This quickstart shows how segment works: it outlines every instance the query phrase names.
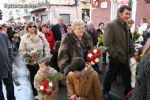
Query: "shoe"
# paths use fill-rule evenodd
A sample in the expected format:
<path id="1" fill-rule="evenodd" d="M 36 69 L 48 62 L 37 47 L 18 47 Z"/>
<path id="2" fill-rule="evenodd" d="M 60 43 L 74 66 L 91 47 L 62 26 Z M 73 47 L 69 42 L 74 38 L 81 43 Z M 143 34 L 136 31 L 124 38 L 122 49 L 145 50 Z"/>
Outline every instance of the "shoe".
<path id="1" fill-rule="evenodd" d="M 103 96 L 104 100 L 111 100 L 111 97 L 109 93 L 104 93 Z"/>

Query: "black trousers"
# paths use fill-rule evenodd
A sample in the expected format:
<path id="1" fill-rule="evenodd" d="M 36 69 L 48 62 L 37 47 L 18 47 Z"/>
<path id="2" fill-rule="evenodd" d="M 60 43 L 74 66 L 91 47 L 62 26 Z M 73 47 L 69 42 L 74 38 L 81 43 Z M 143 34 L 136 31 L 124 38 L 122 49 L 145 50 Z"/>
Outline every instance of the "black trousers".
<path id="1" fill-rule="evenodd" d="M 97 63 L 94 65 L 92 65 L 93 69 L 98 73 L 100 73 L 100 70 L 98 64 Z"/>
<path id="2" fill-rule="evenodd" d="M 102 59 L 105 64 L 106 62 L 106 51 L 102 53 L 103 57 Z"/>
<path id="3" fill-rule="evenodd" d="M 2 86 L 2 80 L 3 82 L 6 87 L 7 96 L 7 100 L 17 100 L 15 98 L 14 91 L 14 87 L 12 78 L 12 74 L 8 74 L 8 78 L 6 78 L 0 79 L 0 100 L 6 100 L 4 98 Z"/>
<path id="4" fill-rule="evenodd" d="M 108 93 L 110 91 L 112 82 L 114 81 L 119 71 L 119 75 L 120 74 L 123 81 L 123 85 L 125 86 L 125 90 L 124 94 L 127 95 L 128 92 L 132 89 L 131 86 L 131 72 L 129 67 L 129 63 L 124 64 L 119 61 L 118 59 L 114 58 L 110 58 L 109 63 L 109 69 L 104 80 L 103 93 Z"/>
<path id="5" fill-rule="evenodd" d="M 34 78 L 39 68 L 39 65 L 38 64 L 32 65 L 28 65 L 27 63 L 27 67 L 30 73 L 30 80 L 32 88 L 32 89 L 34 96 L 37 96 L 37 92 L 35 88 L 34 87 Z"/>

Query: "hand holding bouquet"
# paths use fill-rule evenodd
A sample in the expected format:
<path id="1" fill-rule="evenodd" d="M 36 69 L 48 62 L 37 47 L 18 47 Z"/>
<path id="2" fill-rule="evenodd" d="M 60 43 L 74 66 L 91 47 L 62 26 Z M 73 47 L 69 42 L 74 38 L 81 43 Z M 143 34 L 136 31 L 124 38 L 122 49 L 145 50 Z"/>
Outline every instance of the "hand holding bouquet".
<path id="1" fill-rule="evenodd" d="M 37 62 L 39 59 L 41 55 L 41 53 L 38 49 L 34 48 L 28 50 L 27 51 L 26 55 L 25 53 L 23 57 L 25 62 L 28 63 L 37 63 Z"/>
<path id="2" fill-rule="evenodd" d="M 90 61 L 93 66 L 94 64 L 99 62 L 101 58 L 101 56 L 102 54 L 100 49 L 98 48 L 94 48 L 96 49 L 92 49 L 87 56 L 87 61 L 88 59 L 89 63 Z"/>
<path id="3" fill-rule="evenodd" d="M 47 78 L 40 87 L 40 91 L 39 91 L 43 96 L 42 100 L 43 99 L 44 100 L 44 96 L 49 96 L 53 95 L 53 94 L 56 90 L 56 86 L 54 86 L 53 82 L 48 80 Z"/>

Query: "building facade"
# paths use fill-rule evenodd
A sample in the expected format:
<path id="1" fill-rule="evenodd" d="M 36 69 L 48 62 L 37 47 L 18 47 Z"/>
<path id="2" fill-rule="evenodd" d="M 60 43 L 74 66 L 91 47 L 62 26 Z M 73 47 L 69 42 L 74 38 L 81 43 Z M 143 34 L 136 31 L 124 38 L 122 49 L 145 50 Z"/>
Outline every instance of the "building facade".
<path id="1" fill-rule="evenodd" d="M 142 18 L 146 18 L 150 23 L 150 3 L 146 3 L 145 0 L 101 0 L 99 6 L 95 7 L 92 7 L 92 21 L 94 21 L 95 25 L 98 25 L 99 22 L 104 22 L 106 24 L 117 17 L 117 9 L 123 4 L 131 5 L 132 9 L 132 12 L 131 17 L 135 22 L 135 24 L 133 26 L 133 31 L 137 25 L 139 25 Z"/>

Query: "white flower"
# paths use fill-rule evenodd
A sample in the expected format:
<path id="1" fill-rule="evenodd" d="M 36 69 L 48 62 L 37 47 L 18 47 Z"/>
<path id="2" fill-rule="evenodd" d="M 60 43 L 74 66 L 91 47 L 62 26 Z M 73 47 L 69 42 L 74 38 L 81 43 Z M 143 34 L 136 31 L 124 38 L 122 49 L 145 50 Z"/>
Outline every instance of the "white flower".
<path id="1" fill-rule="evenodd" d="M 92 65 L 96 64 L 94 63 L 96 62 L 91 62 Z"/>
<path id="2" fill-rule="evenodd" d="M 43 90 L 44 88 L 44 86 L 40 86 L 40 90 Z"/>
<path id="3" fill-rule="evenodd" d="M 51 82 L 49 82 L 49 86 L 52 87 L 53 85 L 53 83 Z"/>
<path id="4" fill-rule="evenodd" d="M 88 57 L 92 58 L 90 57 L 94 56 L 90 53 L 88 55 Z"/>
<path id="5" fill-rule="evenodd" d="M 96 57 L 95 62 L 98 63 L 99 61 L 98 57 L 97 59 Z"/>
<path id="6" fill-rule="evenodd" d="M 97 49 L 94 49 L 93 52 L 96 53 L 97 53 Z"/>

